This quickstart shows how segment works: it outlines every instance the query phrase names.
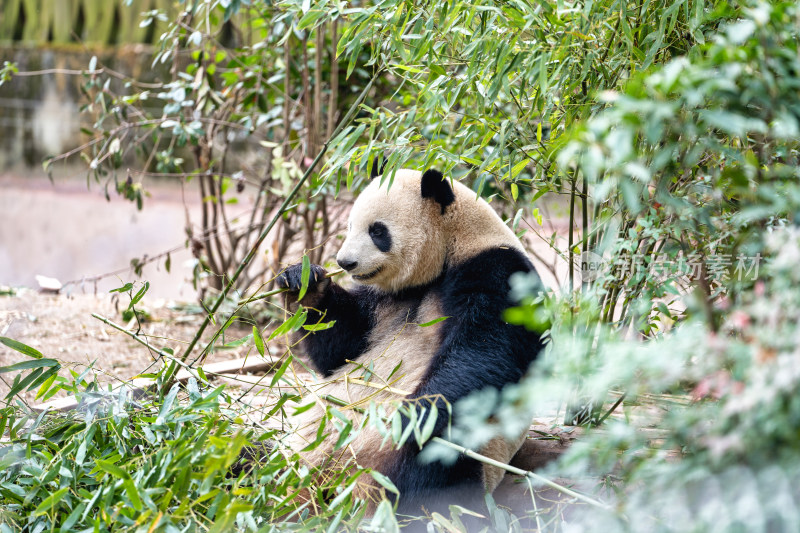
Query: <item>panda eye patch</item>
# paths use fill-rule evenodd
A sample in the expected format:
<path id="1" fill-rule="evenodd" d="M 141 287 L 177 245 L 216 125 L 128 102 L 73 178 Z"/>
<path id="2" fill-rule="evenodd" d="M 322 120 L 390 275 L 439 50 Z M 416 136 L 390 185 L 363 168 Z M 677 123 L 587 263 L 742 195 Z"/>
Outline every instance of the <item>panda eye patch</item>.
<path id="1" fill-rule="evenodd" d="M 391 248 L 392 241 L 387 226 L 380 222 L 375 222 L 369 226 L 368 232 L 375 246 L 382 252 L 388 252 Z"/>

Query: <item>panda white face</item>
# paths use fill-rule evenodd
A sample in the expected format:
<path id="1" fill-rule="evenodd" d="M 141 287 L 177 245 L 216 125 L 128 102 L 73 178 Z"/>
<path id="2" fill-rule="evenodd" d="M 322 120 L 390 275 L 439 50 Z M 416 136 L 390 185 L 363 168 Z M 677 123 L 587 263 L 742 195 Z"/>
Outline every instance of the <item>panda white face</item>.
<path id="1" fill-rule="evenodd" d="M 392 235 L 385 221 L 377 220 L 369 223 L 365 233 L 362 222 L 357 221 L 357 230 L 353 231 L 353 224 L 352 219 L 348 225 L 348 236 L 343 247 L 337 255 L 337 262 L 342 268 L 351 273 L 353 278 L 361 282 L 368 282 L 382 273 L 386 267 L 392 247 Z"/>
<path id="2" fill-rule="evenodd" d="M 396 292 L 402 289 L 427 283 L 436 278 L 443 268 L 446 248 L 440 207 L 431 200 L 422 197 L 420 191 L 420 172 L 403 170 L 398 171 L 391 187 L 387 191 L 388 183 L 381 186 L 377 178 L 360 194 L 353 206 L 349 219 L 347 236 L 337 256 L 337 263 L 358 282 L 372 285 L 388 292 Z"/>

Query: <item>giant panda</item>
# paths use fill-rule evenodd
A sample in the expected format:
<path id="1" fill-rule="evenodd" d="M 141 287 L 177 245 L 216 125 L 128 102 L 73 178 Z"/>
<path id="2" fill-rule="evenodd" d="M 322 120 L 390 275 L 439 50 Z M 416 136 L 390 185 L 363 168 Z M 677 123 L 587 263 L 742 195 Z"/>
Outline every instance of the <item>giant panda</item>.
<path id="1" fill-rule="evenodd" d="M 308 289 L 300 303 L 308 310 L 307 323 L 336 321 L 329 329 L 306 334 L 297 342 L 321 378 L 313 397 L 342 399 L 348 406 L 338 408 L 354 418 L 371 402 L 436 402 L 439 414 L 432 435 L 442 436 L 448 423 L 447 406 L 484 387 L 500 388 L 520 380 L 543 347 L 539 334 L 504 322 L 503 311 L 514 304 L 509 297 L 509 277 L 518 272 L 537 275 L 518 238 L 485 201 L 461 183 L 448 180 L 438 171 L 397 170 L 392 181 L 375 178 L 357 198 L 350 213 L 346 237 L 335 259 L 356 284 L 349 290 L 327 279 L 324 268 L 312 264 Z M 505 472 L 462 455 L 454 464 L 420 462 L 420 449 L 413 437 L 397 450 L 374 430 L 365 428 L 345 450 L 334 451 L 332 441 L 303 455 L 310 465 L 334 469 L 348 461 L 380 471 L 390 478 L 400 493 L 400 509 L 410 511 L 445 494 L 482 494 L 497 487 Z M 302 414 L 294 445 L 299 451 L 316 438 L 324 402 L 319 403 Z M 522 434 L 515 440 L 495 438 L 479 452 L 507 464 L 525 439 Z M 296 301 L 301 285 L 302 265 L 289 266 L 277 279 L 278 286 L 289 290 L 289 301 Z M 448 318 L 427 326 L 443 316 Z"/>

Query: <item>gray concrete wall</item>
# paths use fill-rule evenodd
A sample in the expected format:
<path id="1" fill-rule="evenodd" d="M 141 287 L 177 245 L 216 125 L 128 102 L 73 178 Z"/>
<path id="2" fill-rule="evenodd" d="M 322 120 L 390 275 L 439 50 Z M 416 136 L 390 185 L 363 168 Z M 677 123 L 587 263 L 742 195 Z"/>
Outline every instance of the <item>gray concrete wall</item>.
<path id="1" fill-rule="evenodd" d="M 88 103 L 86 96 L 81 93 L 80 86 L 87 80 L 84 76 L 63 72 L 87 70 L 92 56 L 96 53 L 101 64 L 144 81 L 155 81 L 162 75 L 168 75 L 164 69 L 151 69 L 152 56 L 149 47 L 134 45 L 102 52 L 91 52 L 66 48 L 0 48 L 0 61 L 15 62 L 21 72 L 47 72 L 40 75 L 28 76 L 15 76 L 0 88 L 0 171 L 40 165 L 45 157 L 57 155 L 76 148 L 90 138 L 81 131 L 81 125 L 91 127 L 91 115 L 81 113 L 81 107 Z M 115 91 L 126 91 L 122 82 L 116 81 L 111 85 Z"/>

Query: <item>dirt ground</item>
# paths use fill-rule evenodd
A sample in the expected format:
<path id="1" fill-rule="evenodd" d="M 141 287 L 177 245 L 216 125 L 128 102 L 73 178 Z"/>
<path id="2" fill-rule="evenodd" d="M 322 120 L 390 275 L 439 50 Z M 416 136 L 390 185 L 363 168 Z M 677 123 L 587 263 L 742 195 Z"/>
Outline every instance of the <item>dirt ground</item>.
<path id="1" fill-rule="evenodd" d="M 138 278 L 129 267 L 131 259 L 157 256 L 171 250 L 171 270 L 167 273 L 162 260 L 144 266 L 142 277 L 151 283 L 150 296 L 191 302 L 197 296 L 190 282 L 194 258 L 185 246 L 187 221 L 197 230 L 201 219 L 199 193 L 194 186 L 182 188 L 179 182 L 151 179 L 145 182 L 146 196 L 142 210 L 116 193 L 112 181 L 107 200 L 103 184 L 87 183 L 83 170 L 75 168 L 58 172 L 52 183 L 41 171 L 32 170 L 0 173 L 0 285 L 21 286 L 37 288 L 36 274 L 55 278 L 65 285 L 63 292 L 70 294 L 101 294 Z M 232 222 L 239 213 L 249 214 L 250 199 L 244 194 L 231 213 Z M 96 282 L 84 281 L 116 271 Z"/>
<path id="2" fill-rule="evenodd" d="M 59 168 L 52 183 L 39 169 L 21 169 L 0 173 L 0 334 L 32 346 L 47 356 L 71 364 L 77 372 L 92 364 L 102 383 L 135 376 L 149 367 L 154 359 L 147 348 L 91 316 L 93 312 L 135 331 L 137 324 L 123 324 L 121 313 L 127 306 L 128 295 L 110 295 L 109 290 L 131 282 L 149 281 L 150 288 L 142 303 L 152 318 L 141 329 L 159 348 L 170 347 L 178 354 L 194 335 L 203 317 L 186 310 L 200 311 L 196 305 L 179 302 L 196 302 L 197 294 L 189 282 L 192 256 L 184 247 L 187 216 L 195 223 L 198 219 L 199 200 L 193 187 L 184 189 L 177 182 L 152 180 L 145 185 L 149 194 L 142 210 L 117 195 L 112 185 L 107 200 L 101 183 L 87 183 L 84 170 L 76 168 Z M 147 264 L 140 279 L 129 269 L 130 259 L 156 255 L 175 248 L 171 258 L 172 268 L 168 273 L 160 262 Z M 47 295 L 37 292 L 36 274 L 51 277 L 65 284 L 60 295 Z M 23 360 L 25 356 L 0 344 L 0 367 Z M 218 351 L 209 358 L 209 362 L 241 356 L 242 349 Z M 8 390 L 8 374 L 0 374 L 0 399 Z M 227 333 L 243 336 L 250 332 L 241 328 L 230 328 Z M 80 281 L 117 271 L 118 273 L 90 283 Z M 248 201 L 244 198 L 240 209 L 247 210 Z"/>
<path id="3" fill-rule="evenodd" d="M 70 296 L 41 294 L 32 290 L 20 289 L 13 295 L 0 296 L 0 336 L 11 338 L 37 349 L 46 357 L 55 358 L 80 373 L 91 364 L 100 382 L 111 383 L 120 379 L 130 378 L 147 370 L 157 360 L 147 348 L 130 337 L 92 317 L 92 312 L 134 331 L 138 330 L 136 322 L 124 324 L 120 313 L 127 307 L 127 296 L 76 294 Z M 163 299 L 148 300 L 145 296 L 143 308 L 149 312 L 151 319 L 142 325 L 140 333 L 147 336 L 152 344 L 160 348 L 169 347 L 179 354 L 193 337 L 204 315 L 187 312 L 187 308 L 169 304 Z M 243 357 L 249 346 L 217 351 L 209 356 L 207 363 Z M 30 358 L 0 344 L 0 368 Z M 226 331 L 223 343 L 243 337 L 251 332 L 250 328 L 233 325 Z M 9 391 L 8 374 L 0 374 L 0 399 Z M 207 329 L 205 339 L 209 339 L 214 330 L 213 326 Z M 25 397 L 31 401 L 36 394 L 29 392 Z"/>

